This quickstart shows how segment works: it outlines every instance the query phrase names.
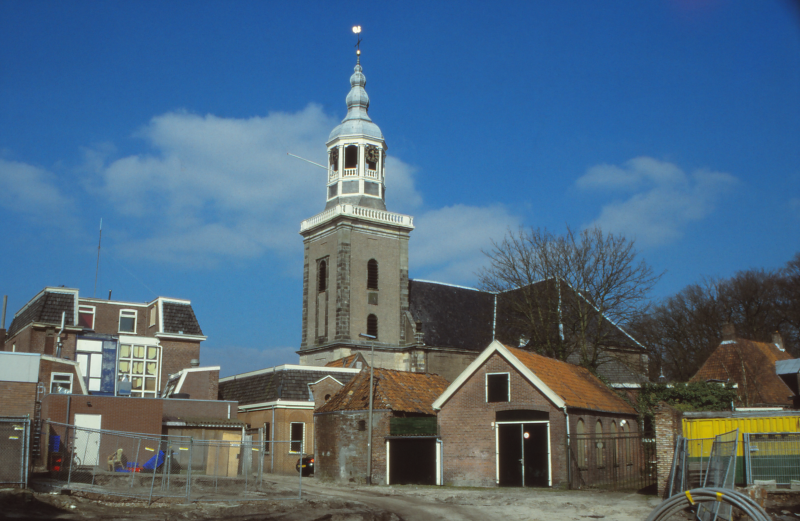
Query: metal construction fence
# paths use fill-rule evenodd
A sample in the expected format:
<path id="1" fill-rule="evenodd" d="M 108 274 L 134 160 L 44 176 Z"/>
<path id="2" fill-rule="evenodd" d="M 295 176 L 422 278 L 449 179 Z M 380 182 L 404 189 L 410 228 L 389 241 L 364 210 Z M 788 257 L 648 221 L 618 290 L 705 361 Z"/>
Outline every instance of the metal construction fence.
<path id="1" fill-rule="evenodd" d="M 571 488 L 602 488 L 626 490 L 640 490 L 656 483 L 656 461 L 655 440 L 638 434 L 616 435 L 599 435 L 587 434 L 570 436 Z"/>
<path id="2" fill-rule="evenodd" d="M 48 469 L 54 482 L 74 490 L 145 499 L 149 502 L 163 498 L 181 499 L 187 502 L 200 501 L 300 499 L 302 492 L 302 475 L 288 476 L 270 472 L 270 464 L 265 465 L 265 456 L 271 451 L 289 452 L 293 444 L 301 444 L 299 458 L 302 453 L 302 441 L 262 441 L 260 436 L 243 434 L 234 440 L 196 439 L 184 436 L 154 435 L 96 429 L 45 421 L 43 436 L 47 436 Z"/>
<path id="3" fill-rule="evenodd" d="M 752 484 L 757 480 L 775 480 L 777 485 L 787 485 L 800 484 L 800 432 L 783 433 L 744 433 L 743 440 L 746 480 L 748 485 Z"/>
<path id="4" fill-rule="evenodd" d="M 679 436 L 676 443 L 667 493 L 670 497 L 692 489 L 708 487 L 734 489 L 736 476 L 738 440 L 738 429 L 712 438 L 690 439 Z M 697 518 L 703 521 L 713 521 L 717 519 L 731 519 L 731 506 L 719 502 L 705 503 L 698 505 Z"/>
<path id="5" fill-rule="evenodd" d="M 0 484 L 13 484 L 27 487 L 30 448 L 30 428 L 31 422 L 28 417 L 0 417 Z"/>

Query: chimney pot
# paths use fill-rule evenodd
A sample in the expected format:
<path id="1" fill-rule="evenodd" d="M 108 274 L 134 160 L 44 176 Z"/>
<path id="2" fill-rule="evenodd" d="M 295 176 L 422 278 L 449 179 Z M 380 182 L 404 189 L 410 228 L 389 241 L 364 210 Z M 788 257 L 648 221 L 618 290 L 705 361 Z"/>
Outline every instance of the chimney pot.
<path id="1" fill-rule="evenodd" d="M 198 359 L 191 359 L 190 362 L 190 366 L 193 367 L 199 367 L 200 364 Z"/>
<path id="2" fill-rule="evenodd" d="M 736 335 L 735 326 L 731 323 L 727 323 L 722 326 L 722 337 L 723 341 L 735 341 Z"/>

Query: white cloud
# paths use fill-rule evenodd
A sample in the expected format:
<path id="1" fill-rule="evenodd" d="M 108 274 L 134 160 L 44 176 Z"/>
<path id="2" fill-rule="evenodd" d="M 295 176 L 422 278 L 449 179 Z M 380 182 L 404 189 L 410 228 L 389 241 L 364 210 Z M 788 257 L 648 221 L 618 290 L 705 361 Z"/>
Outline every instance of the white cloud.
<path id="1" fill-rule="evenodd" d="M 620 166 L 611 165 L 599 165 L 588 169 L 586 174 L 575 182 L 579 189 L 595 191 L 624 192 L 627 198 L 606 204 L 592 224 L 598 225 L 607 231 L 621 233 L 636 240 L 641 246 L 653 246 L 672 242 L 680 238 L 689 224 L 701 220 L 712 212 L 717 201 L 723 194 L 738 182 L 737 178 L 727 173 L 700 169 L 688 174 L 674 164 L 647 157 L 637 157 Z"/>
<path id="2" fill-rule="evenodd" d="M 45 169 L 23 163 L 0 159 L 0 194 L 0 205 L 10 211 L 16 213 L 21 214 L 31 221 L 64 230 L 68 230 L 74 228 L 76 222 L 74 201 L 60 190 L 56 182 L 56 176 Z"/>
<path id="3" fill-rule="evenodd" d="M 490 247 L 492 239 L 501 240 L 509 228 L 515 229 L 519 224 L 519 218 L 510 214 L 503 205 L 498 204 L 493 206 L 479 207 L 456 205 L 426 212 L 415 218 L 414 224 L 416 228 L 412 233 L 410 244 L 410 267 L 413 277 L 454 283 L 475 284 L 476 279 L 475 274 L 479 268 L 485 265 L 486 259 L 481 250 Z"/>
<path id="4" fill-rule="evenodd" d="M 153 153 L 124 157 L 98 168 L 97 162 L 102 153 L 95 151 L 86 159 L 102 180 L 101 195 L 108 198 L 123 216 L 139 221 L 141 232 L 118 246 L 124 253 L 136 253 L 156 260 L 195 265 L 211 265 L 225 259 L 254 257 L 268 250 L 285 253 L 302 247 L 297 233 L 301 221 L 323 210 L 325 202 L 325 170 L 287 155 L 289 152 L 319 163 L 325 164 L 325 144 L 330 130 L 339 122 L 324 113 L 318 105 L 312 104 L 297 113 L 271 113 L 267 116 L 239 119 L 175 112 L 158 116 L 136 134 L 152 147 Z M 391 156 L 387 158 L 387 195 L 390 205 L 409 210 L 421 204 L 421 197 L 414 188 L 412 167 Z"/>

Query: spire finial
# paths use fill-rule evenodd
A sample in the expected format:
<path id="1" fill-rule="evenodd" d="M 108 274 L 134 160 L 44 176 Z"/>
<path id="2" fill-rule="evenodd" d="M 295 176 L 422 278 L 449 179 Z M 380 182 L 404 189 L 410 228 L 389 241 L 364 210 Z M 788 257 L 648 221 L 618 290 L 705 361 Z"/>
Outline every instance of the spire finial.
<path id="1" fill-rule="evenodd" d="M 361 30 L 362 30 L 360 25 L 355 25 L 357 26 L 353 26 L 352 30 L 354 34 L 356 34 L 357 38 L 357 42 L 355 45 L 357 49 L 356 53 L 357 57 L 357 64 L 360 65 L 360 44 L 362 40 L 360 36 Z"/>

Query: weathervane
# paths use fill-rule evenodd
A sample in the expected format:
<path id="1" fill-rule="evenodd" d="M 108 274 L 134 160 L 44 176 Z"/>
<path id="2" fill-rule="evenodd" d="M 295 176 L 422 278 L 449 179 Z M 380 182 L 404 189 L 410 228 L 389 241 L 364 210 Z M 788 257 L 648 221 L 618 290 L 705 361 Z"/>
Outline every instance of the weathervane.
<path id="1" fill-rule="evenodd" d="M 362 30 L 360 25 L 356 25 L 358 26 L 353 26 L 352 30 L 357 36 L 357 42 L 355 45 L 357 48 L 357 56 L 360 56 L 360 44 L 362 40 L 360 36 L 361 30 Z"/>

